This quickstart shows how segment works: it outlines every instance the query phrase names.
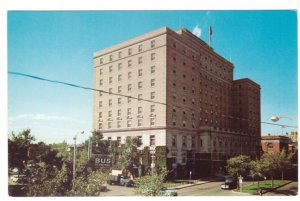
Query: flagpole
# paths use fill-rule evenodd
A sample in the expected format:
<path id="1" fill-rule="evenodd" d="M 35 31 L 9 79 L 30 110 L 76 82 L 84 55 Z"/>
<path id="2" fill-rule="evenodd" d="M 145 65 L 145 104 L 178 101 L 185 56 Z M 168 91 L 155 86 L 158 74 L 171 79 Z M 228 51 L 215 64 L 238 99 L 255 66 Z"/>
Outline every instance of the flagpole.
<path id="1" fill-rule="evenodd" d="M 209 31 L 208 29 L 209 37 L 209 49 L 211 46 L 211 39 L 210 26 L 208 27 Z"/>

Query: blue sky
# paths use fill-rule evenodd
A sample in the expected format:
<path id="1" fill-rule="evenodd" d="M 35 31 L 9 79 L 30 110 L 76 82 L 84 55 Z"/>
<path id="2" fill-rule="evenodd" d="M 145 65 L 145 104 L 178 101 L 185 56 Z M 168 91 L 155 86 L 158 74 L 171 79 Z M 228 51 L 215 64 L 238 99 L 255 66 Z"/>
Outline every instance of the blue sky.
<path id="1" fill-rule="evenodd" d="M 8 16 L 8 70 L 30 74 L 51 79 L 73 83 L 91 88 L 93 68 L 92 59 L 94 52 L 159 28 L 163 26 L 167 26 L 174 30 L 184 27 L 192 31 L 196 28 L 200 38 L 207 43 L 209 24 L 213 28 L 212 43 L 214 50 L 234 64 L 234 79 L 248 77 L 261 85 L 261 121 L 270 122 L 271 115 L 287 116 L 293 119 L 281 119 L 279 123 L 296 126 L 298 121 L 297 109 L 297 14 L 293 11 L 117 11 L 48 12 L 15 12 L 9 11 Z M 30 128 L 37 141 L 42 140 L 50 143 L 63 141 L 72 142 L 73 135 L 82 130 L 86 131 L 85 136 L 80 136 L 80 140 L 87 139 L 92 129 L 92 91 L 84 90 L 13 75 L 8 75 L 8 134 L 12 131 L 18 132 L 26 128 Z M 281 127 L 262 124 L 262 134 L 272 133 L 281 134 Z M 296 129 L 284 128 L 283 133 Z"/>

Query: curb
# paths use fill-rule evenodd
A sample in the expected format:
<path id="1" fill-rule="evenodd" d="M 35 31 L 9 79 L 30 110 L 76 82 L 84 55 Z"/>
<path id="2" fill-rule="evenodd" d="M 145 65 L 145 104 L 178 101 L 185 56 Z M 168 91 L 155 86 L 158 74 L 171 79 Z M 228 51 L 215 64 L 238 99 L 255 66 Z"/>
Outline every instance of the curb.
<path id="1" fill-rule="evenodd" d="M 200 185 L 208 183 L 215 181 L 217 181 L 220 179 L 215 179 L 213 180 L 205 181 L 197 183 L 192 184 L 188 184 L 175 187 L 167 188 L 169 190 L 178 190 L 186 188 L 193 186 Z"/>
<path id="2" fill-rule="evenodd" d="M 277 190 L 277 189 L 282 187 L 293 182 L 294 181 L 290 181 L 290 182 L 283 184 L 277 187 L 270 190 L 266 190 L 266 191 L 262 193 L 262 195 L 266 193 L 271 192 Z"/>

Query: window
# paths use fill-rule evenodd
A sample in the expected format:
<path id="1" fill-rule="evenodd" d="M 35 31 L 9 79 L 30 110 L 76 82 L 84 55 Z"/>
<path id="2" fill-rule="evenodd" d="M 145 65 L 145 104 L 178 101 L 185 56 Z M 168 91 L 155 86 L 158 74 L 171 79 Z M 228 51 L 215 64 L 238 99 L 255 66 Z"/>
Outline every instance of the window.
<path id="1" fill-rule="evenodd" d="M 127 115 L 130 116 L 131 114 L 131 108 L 127 108 Z"/>
<path id="2" fill-rule="evenodd" d="M 100 64 L 103 64 L 103 58 L 100 58 Z"/>
<path id="3" fill-rule="evenodd" d="M 186 142 L 187 139 L 186 136 L 182 136 L 182 146 L 185 147 L 187 145 Z"/>
<path id="4" fill-rule="evenodd" d="M 177 99 L 176 98 L 176 94 L 174 92 L 173 94 L 173 100 Z"/>
<path id="5" fill-rule="evenodd" d="M 121 137 L 117 137 L 117 146 L 120 147 L 121 145 Z"/>
<path id="6" fill-rule="evenodd" d="M 173 43 L 173 48 L 176 48 L 176 42 Z"/>
<path id="7" fill-rule="evenodd" d="M 99 123 L 99 129 L 102 129 L 103 128 L 103 124 L 101 123 Z"/>
<path id="8" fill-rule="evenodd" d="M 143 144 L 142 137 L 143 136 L 139 136 L 137 137 L 140 144 L 141 146 Z"/>
<path id="9" fill-rule="evenodd" d="M 102 101 L 99 101 L 99 107 L 102 107 Z"/>
<path id="10" fill-rule="evenodd" d="M 195 76 L 192 76 L 192 81 L 195 81 Z"/>
<path id="11" fill-rule="evenodd" d="M 142 97 L 142 94 L 138 94 L 138 101 L 141 101 Z"/>
<path id="12" fill-rule="evenodd" d="M 112 111 L 108 111 L 108 117 L 112 117 Z"/>
<path id="13" fill-rule="evenodd" d="M 192 110 L 192 117 L 195 117 L 195 112 L 196 111 Z"/>
<path id="14" fill-rule="evenodd" d="M 108 122 L 108 128 L 111 128 L 112 124 L 112 122 Z"/>
<path id="15" fill-rule="evenodd" d="M 102 86 L 103 84 L 103 79 L 100 79 L 99 85 Z"/>
<path id="16" fill-rule="evenodd" d="M 112 93 L 112 88 L 109 88 L 109 95 L 113 94 Z"/>
<path id="17" fill-rule="evenodd" d="M 132 89 L 132 84 L 128 84 L 128 91 L 131 91 Z"/>
<path id="18" fill-rule="evenodd" d="M 112 106 L 112 99 L 109 99 L 109 106 Z"/>
<path id="19" fill-rule="evenodd" d="M 153 126 L 155 125 L 155 119 L 154 118 L 150 118 L 150 125 Z"/>
<path id="20" fill-rule="evenodd" d="M 118 66 L 118 70 L 121 70 L 122 68 L 122 63 L 119 63 Z"/>
<path id="21" fill-rule="evenodd" d="M 138 127 L 142 126 L 142 119 L 138 119 Z"/>
<path id="22" fill-rule="evenodd" d="M 185 86 L 181 87 L 183 88 L 183 92 L 184 90 L 185 92 L 186 88 Z"/>
<path id="23" fill-rule="evenodd" d="M 128 60 L 128 67 L 131 67 L 132 65 L 132 60 Z"/>
<path id="24" fill-rule="evenodd" d="M 128 72 L 128 79 L 131 79 L 132 77 L 132 72 Z"/>
<path id="25" fill-rule="evenodd" d="M 103 73 L 103 69 L 101 67 L 99 70 L 100 75 L 104 74 Z"/>
<path id="26" fill-rule="evenodd" d="M 111 137 L 108 137 L 108 141 L 111 141 Z"/>
<path id="27" fill-rule="evenodd" d="M 173 87 L 176 87 L 176 83 L 174 81 L 173 83 Z"/>
<path id="28" fill-rule="evenodd" d="M 118 52 L 118 57 L 121 58 L 122 58 L 122 52 L 120 52 L 122 51 Z"/>
<path id="29" fill-rule="evenodd" d="M 155 40 L 151 40 L 151 48 L 154 48 L 155 46 Z"/>
<path id="30" fill-rule="evenodd" d="M 128 55 L 131 55 L 132 53 L 132 49 L 130 47 L 128 50 Z"/>
<path id="31" fill-rule="evenodd" d="M 155 85 L 155 79 L 151 79 L 151 87 L 154 87 Z"/>
<path id="32" fill-rule="evenodd" d="M 196 88 L 192 87 L 192 93 L 195 94 L 195 89 Z"/>
<path id="33" fill-rule="evenodd" d="M 203 141 L 204 140 L 200 139 L 200 144 L 201 148 L 203 145 Z M 227 144 L 226 143 L 226 145 L 227 145 Z"/>
<path id="34" fill-rule="evenodd" d="M 100 90 L 99 95 L 100 96 L 104 95 L 103 94 Z"/>
<path id="35" fill-rule="evenodd" d="M 138 89 L 142 89 L 142 82 L 138 82 Z"/>
<path id="36" fill-rule="evenodd" d="M 141 43 L 138 47 L 138 51 L 141 52 L 142 50 L 143 45 Z"/>
<path id="37" fill-rule="evenodd" d="M 155 136 L 154 135 L 150 135 L 150 146 L 155 146 Z"/>
<path id="38" fill-rule="evenodd" d="M 139 57 L 138 60 L 138 64 L 141 64 L 142 62 L 142 57 Z"/>
<path id="39" fill-rule="evenodd" d="M 183 74 L 183 78 L 186 78 L 186 76 L 187 75 Z"/>
<path id="40" fill-rule="evenodd" d="M 138 107 L 138 114 L 142 114 L 142 107 Z"/>
<path id="41" fill-rule="evenodd" d="M 173 120 L 173 126 L 176 126 L 176 120 Z"/>
<path id="42" fill-rule="evenodd" d="M 113 83 L 112 82 L 112 77 L 109 77 L 109 84 Z"/>
<path id="43" fill-rule="evenodd" d="M 102 118 L 102 112 L 99 112 L 99 118 Z"/>
<path id="44" fill-rule="evenodd" d="M 176 147 L 177 143 L 177 136 L 176 135 L 172 135 L 172 146 Z"/>
<path id="45" fill-rule="evenodd" d="M 122 92 L 121 87 L 122 86 L 118 86 L 118 93 L 121 93 Z"/>
<path id="46" fill-rule="evenodd" d="M 117 128 L 120 128 L 121 126 L 121 121 L 117 121 Z"/>
<path id="47" fill-rule="evenodd" d="M 155 98 L 155 92 L 151 92 L 151 94 L 150 98 L 153 99 Z"/>
<path id="48" fill-rule="evenodd" d="M 151 53 L 151 60 L 155 60 L 155 53 Z"/>
<path id="49" fill-rule="evenodd" d="M 176 75 L 176 69 L 173 69 L 173 74 Z"/>
<path id="50" fill-rule="evenodd" d="M 113 67 L 111 66 L 109 66 L 109 72 L 111 73 L 113 71 Z"/>
<path id="51" fill-rule="evenodd" d="M 186 101 L 186 97 L 182 97 L 184 98 L 182 99 L 185 104 Z"/>
<path id="52" fill-rule="evenodd" d="M 153 112 L 151 113 L 155 112 L 155 105 L 151 105 L 150 108 L 150 112 Z"/>
<path id="53" fill-rule="evenodd" d="M 192 103 L 194 106 L 195 102 L 195 99 L 193 97 L 192 99 Z"/>
<path id="54" fill-rule="evenodd" d="M 118 113 L 117 111 L 118 116 L 121 116 L 121 109 L 118 109 Z"/>
<path id="55" fill-rule="evenodd" d="M 142 69 L 139 69 L 138 71 L 138 75 L 139 77 L 142 76 Z"/>
<path id="56" fill-rule="evenodd" d="M 131 122 L 132 124 L 131 120 L 127 120 L 127 127 L 130 128 L 131 126 Z"/>
<path id="57" fill-rule="evenodd" d="M 118 98 L 118 104 L 121 104 L 121 98 Z"/>
<path id="58" fill-rule="evenodd" d="M 192 136 L 191 145 L 193 147 L 195 147 L 195 136 Z"/>
<path id="59" fill-rule="evenodd" d="M 120 73 L 118 76 L 118 81 L 121 81 L 122 79 L 122 75 Z"/>
<path id="60" fill-rule="evenodd" d="M 177 108 L 173 107 L 173 113 L 176 113 L 176 109 Z"/>
<path id="61" fill-rule="evenodd" d="M 182 126 L 185 127 L 186 127 L 186 123 L 187 122 L 183 121 Z"/>
<path id="62" fill-rule="evenodd" d="M 182 163 L 186 163 L 186 152 L 183 152 L 182 155 Z"/>
<path id="63" fill-rule="evenodd" d="M 155 66 L 151 66 L 151 74 L 155 73 Z"/>

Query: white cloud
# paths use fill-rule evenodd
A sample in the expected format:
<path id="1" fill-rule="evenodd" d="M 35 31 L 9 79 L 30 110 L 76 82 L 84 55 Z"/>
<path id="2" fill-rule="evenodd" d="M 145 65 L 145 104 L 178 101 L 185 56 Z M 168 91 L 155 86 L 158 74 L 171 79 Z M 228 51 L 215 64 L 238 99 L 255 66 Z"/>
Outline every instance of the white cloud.
<path id="1" fill-rule="evenodd" d="M 50 121 L 54 120 L 61 121 L 66 121 L 79 122 L 79 120 L 70 117 L 60 116 L 54 116 L 42 114 L 22 114 L 17 116 L 11 117 L 9 117 L 8 120 L 9 122 L 13 122 L 21 120 L 25 120 L 46 121 Z"/>
<path id="2" fill-rule="evenodd" d="M 202 32 L 201 28 L 197 25 L 193 28 L 193 29 L 192 33 L 198 37 L 200 37 Z"/>

